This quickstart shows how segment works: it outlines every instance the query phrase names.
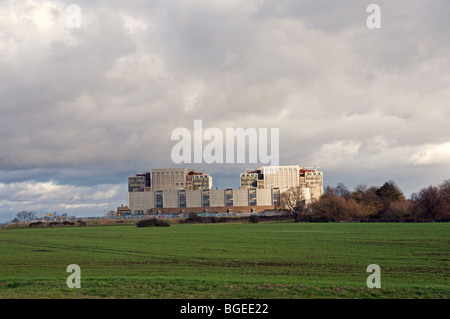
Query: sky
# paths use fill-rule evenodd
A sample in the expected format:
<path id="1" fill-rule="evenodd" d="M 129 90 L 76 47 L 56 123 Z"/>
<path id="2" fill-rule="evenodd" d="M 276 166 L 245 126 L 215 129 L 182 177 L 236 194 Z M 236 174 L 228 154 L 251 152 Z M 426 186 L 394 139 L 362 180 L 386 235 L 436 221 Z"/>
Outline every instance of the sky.
<path id="1" fill-rule="evenodd" d="M 345 0 L 341 1 L 257 0 L 154 0 L 107 1 L 5 0 L 0 2 L 0 222 L 5 222 L 22 210 L 34 211 L 38 214 L 50 212 L 80 216 L 100 216 L 126 203 L 127 177 L 154 168 L 185 167 L 207 172 L 213 176 L 214 188 L 237 187 L 242 169 L 257 167 L 261 163 L 174 163 L 170 153 L 176 143 L 170 136 L 176 128 L 186 128 L 193 132 L 194 120 L 201 120 L 204 128 L 216 128 L 225 133 L 226 128 L 279 128 L 279 164 L 296 164 L 307 167 L 318 167 L 324 174 L 324 186 L 334 186 L 342 181 L 350 190 L 360 184 L 380 186 L 386 181 L 393 180 L 407 197 L 424 187 L 439 184 L 450 177 L 450 2 L 446 0 Z M 380 9 L 380 28 L 369 28 L 367 7 L 374 2 Z M 80 9 L 78 17 L 69 7 L 72 3 Z"/>

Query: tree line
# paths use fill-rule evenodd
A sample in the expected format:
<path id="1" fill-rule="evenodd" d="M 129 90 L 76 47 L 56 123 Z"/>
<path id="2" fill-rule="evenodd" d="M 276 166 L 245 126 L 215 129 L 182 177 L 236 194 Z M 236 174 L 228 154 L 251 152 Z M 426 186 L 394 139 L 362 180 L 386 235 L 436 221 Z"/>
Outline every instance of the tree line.
<path id="1" fill-rule="evenodd" d="M 417 192 L 412 194 L 410 198 L 406 199 L 403 193 L 394 181 L 385 182 L 381 187 L 362 185 L 358 185 L 352 190 L 348 189 L 343 183 L 339 183 L 334 187 L 329 186 L 325 188 L 322 196 L 317 200 L 306 203 L 302 189 L 298 187 L 291 188 L 281 194 L 278 208 L 291 215 L 294 221 L 450 221 L 450 179 L 447 179 L 437 186 L 430 186 L 421 189 Z"/>

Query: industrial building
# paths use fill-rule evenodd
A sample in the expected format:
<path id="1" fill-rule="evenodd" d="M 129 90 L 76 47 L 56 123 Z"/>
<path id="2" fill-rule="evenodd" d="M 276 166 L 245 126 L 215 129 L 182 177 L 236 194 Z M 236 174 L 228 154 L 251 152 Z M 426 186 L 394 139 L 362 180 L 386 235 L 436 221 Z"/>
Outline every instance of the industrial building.
<path id="1" fill-rule="evenodd" d="M 265 166 L 240 174 L 240 188 L 212 189 L 212 177 L 206 173 L 184 168 L 168 169 L 152 169 L 149 173 L 139 174 L 128 178 L 128 206 L 132 215 L 143 215 L 168 213 L 215 212 L 221 213 L 244 212 L 261 212 L 267 210 L 273 210 L 279 203 L 281 193 L 292 187 L 301 187 L 306 202 L 319 198 L 323 193 L 323 174 L 315 168 L 307 169 L 297 165 L 288 165 L 284 166 Z"/>
<path id="2" fill-rule="evenodd" d="M 282 166 L 264 166 L 251 170 L 246 170 L 246 172 L 240 174 L 240 187 L 245 189 L 255 187 L 253 188 L 263 189 L 277 187 L 283 192 L 292 187 L 299 187 L 309 189 L 310 195 L 312 200 L 318 199 L 323 193 L 323 173 L 316 168 L 307 168 L 296 165 L 286 165 Z"/>
<path id="3" fill-rule="evenodd" d="M 217 212 L 223 213 L 238 212 L 261 212 L 259 211 L 274 209 L 279 202 L 280 190 L 276 188 L 270 189 L 257 189 L 253 188 L 247 189 L 238 189 L 229 188 L 220 190 L 207 189 L 199 190 L 181 190 L 171 191 L 163 190 L 143 192 L 128 192 L 128 204 L 133 214 L 138 215 L 158 214 L 162 213 Z"/>
<path id="4" fill-rule="evenodd" d="M 169 168 L 167 169 L 153 169 L 149 172 L 142 174 L 136 174 L 133 176 L 128 178 L 128 192 L 139 192 L 159 190 L 177 190 L 181 189 L 194 190 L 208 189 L 212 188 L 212 177 L 204 172 L 198 172 L 184 168 Z"/>

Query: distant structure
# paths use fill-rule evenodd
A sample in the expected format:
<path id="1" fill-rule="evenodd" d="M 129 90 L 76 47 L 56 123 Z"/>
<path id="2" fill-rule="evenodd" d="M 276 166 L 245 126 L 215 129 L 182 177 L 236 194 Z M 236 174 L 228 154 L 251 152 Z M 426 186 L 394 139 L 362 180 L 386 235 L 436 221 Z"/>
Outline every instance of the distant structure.
<path id="1" fill-rule="evenodd" d="M 212 189 L 212 177 L 204 172 L 199 173 L 194 170 L 190 170 L 185 168 L 169 168 L 167 169 L 153 169 L 149 172 L 141 174 L 137 174 L 134 176 L 128 178 L 128 192 L 139 192 L 159 190 L 170 191 L 183 189 L 190 190 Z"/>
<path id="2" fill-rule="evenodd" d="M 283 192 L 292 187 L 299 187 L 309 189 L 311 199 L 318 199 L 323 193 L 323 173 L 316 168 L 307 168 L 296 165 L 287 165 L 283 166 L 265 166 L 252 170 L 248 170 L 244 173 L 240 173 L 240 187 L 244 189 L 253 188 L 263 189 L 277 187 Z"/>
<path id="3" fill-rule="evenodd" d="M 239 212 L 261 212 L 267 210 L 273 210 L 279 204 L 280 194 L 292 187 L 301 187 L 306 202 L 317 199 L 323 194 L 323 173 L 315 168 L 305 168 L 298 165 L 287 165 L 283 166 L 263 166 L 259 168 L 247 170 L 240 175 L 240 189 L 229 188 L 212 190 L 212 177 L 205 173 L 185 168 L 153 169 L 149 172 L 138 174 L 128 178 L 128 186 L 127 207 L 132 215 L 146 215 L 166 213 L 188 213 L 193 212 L 197 213 L 208 212 L 228 213 Z"/>
<path id="4" fill-rule="evenodd" d="M 130 209 L 127 207 L 121 206 L 117 208 L 117 216 L 122 217 L 129 215 L 133 214 L 132 213 L 131 209 Z"/>

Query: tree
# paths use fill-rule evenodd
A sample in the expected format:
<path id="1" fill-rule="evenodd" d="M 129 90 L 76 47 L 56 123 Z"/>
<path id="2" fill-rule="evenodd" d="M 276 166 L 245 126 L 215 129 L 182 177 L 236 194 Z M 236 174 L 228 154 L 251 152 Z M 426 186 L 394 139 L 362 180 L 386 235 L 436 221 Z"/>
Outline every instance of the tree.
<path id="1" fill-rule="evenodd" d="M 402 192 L 398 186 L 392 181 L 387 181 L 384 185 L 377 189 L 375 193 L 378 198 L 378 215 L 386 217 L 391 208 L 392 203 L 402 201 L 406 201 L 405 197 L 404 197 Z"/>
<path id="2" fill-rule="evenodd" d="M 411 209 L 411 204 L 410 202 L 405 200 L 406 201 L 401 201 L 391 202 L 388 208 L 385 212 L 384 217 L 392 219 L 400 220 L 409 217 Z"/>
<path id="3" fill-rule="evenodd" d="M 371 186 L 365 190 L 362 201 L 362 203 L 364 206 L 372 208 L 375 212 L 378 206 L 379 199 L 376 193 L 376 192 L 378 188 L 375 186 Z"/>
<path id="4" fill-rule="evenodd" d="M 334 190 L 336 194 L 337 195 L 343 197 L 347 199 L 351 197 L 351 193 L 347 187 L 342 183 L 338 183 L 336 187 Z"/>
<path id="5" fill-rule="evenodd" d="M 306 202 L 304 193 L 304 189 L 300 187 L 292 187 L 282 193 L 281 192 L 278 208 L 282 209 L 288 212 L 293 218 L 295 222 L 297 222 L 304 218 L 306 210 Z"/>
<path id="6" fill-rule="evenodd" d="M 436 219 L 440 214 L 444 212 L 445 208 L 445 203 L 440 192 L 439 188 L 435 186 L 431 186 L 422 189 L 417 193 L 412 194 L 411 198 L 414 205 L 414 212 L 423 218 L 430 219 Z"/>
<path id="7" fill-rule="evenodd" d="M 111 210 L 107 212 L 106 215 L 107 218 L 111 218 L 117 215 L 115 211 L 113 210 Z"/>
<path id="8" fill-rule="evenodd" d="M 327 188 L 324 193 L 318 201 L 313 203 L 311 206 L 314 215 L 318 217 L 334 220 L 335 219 L 340 220 L 348 218 L 348 213 L 347 208 L 346 199 L 340 196 L 338 196 L 332 188 Z"/>
<path id="9" fill-rule="evenodd" d="M 353 192 L 351 194 L 352 197 L 356 202 L 361 203 L 362 203 L 364 196 L 364 195 L 367 190 L 367 185 L 363 184 L 360 184 L 355 187 Z"/>
<path id="10" fill-rule="evenodd" d="M 359 212 L 362 217 L 366 217 L 369 215 L 374 214 L 378 211 L 379 205 L 379 199 L 375 192 L 379 189 L 375 186 L 368 187 L 367 185 L 361 184 L 356 186 L 354 190 L 351 194 L 351 198 L 358 204 L 360 205 Z"/>
<path id="11" fill-rule="evenodd" d="M 442 184 L 439 185 L 439 190 L 443 204 L 446 214 L 450 214 L 450 179 L 446 179 L 448 180 L 444 180 Z"/>
<path id="12" fill-rule="evenodd" d="M 399 201 L 403 201 L 406 200 L 402 192 L 398 186 L 392 181 L 388 181 L 390 182 L 387 182 L 381 187 L 376 191 L 376 195 L 383 199 L 387 199 L 391 202 Z"/>
<path id="13" fill-rule="evenodd" d="M 36 212 L 22 211 L 18 213 L 17 212 L 16 219 L 20 222 L 27 222 L 38 219 L 35 213 Z"/>

